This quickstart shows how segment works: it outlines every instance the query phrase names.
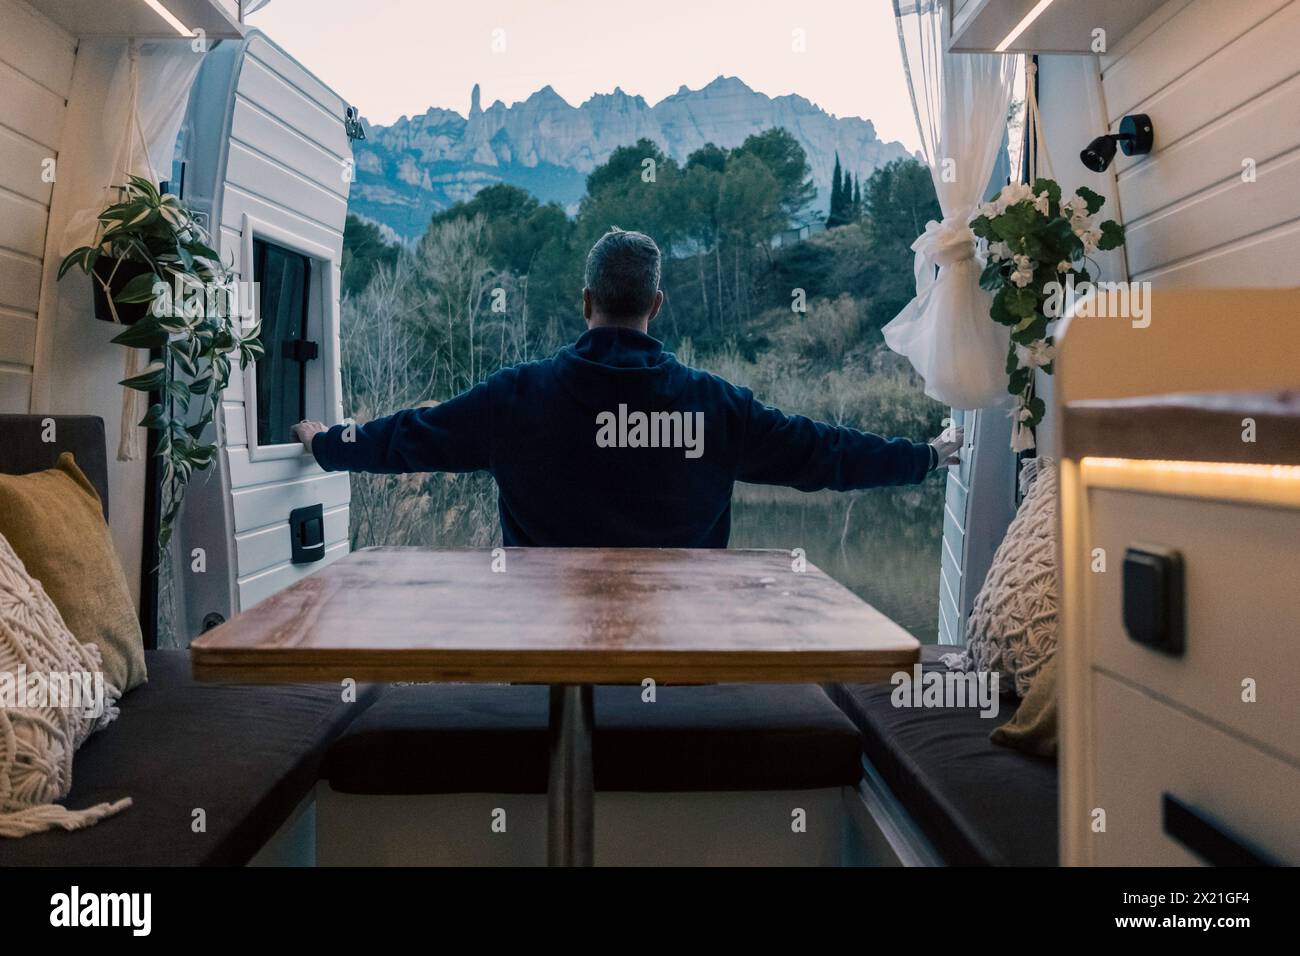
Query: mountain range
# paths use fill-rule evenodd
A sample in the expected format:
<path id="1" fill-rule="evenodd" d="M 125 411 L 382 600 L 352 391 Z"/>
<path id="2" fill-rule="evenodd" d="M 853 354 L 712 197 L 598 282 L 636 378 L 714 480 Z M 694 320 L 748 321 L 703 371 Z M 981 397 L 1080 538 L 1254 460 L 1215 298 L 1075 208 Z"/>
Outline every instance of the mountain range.
<path id="1" fill-rule="evenodd" d="M 749 87 L 739 78 L 720 76 L 697 91 L 684 87 L 654 105 L 617 88 L 611 93 L 594 95 L 575 108 L 548 85 L 509 107 L 499 100 L 482 109 L 478 84 L 473 87 L 469 116 L 437 107 L 382 127 L 364 122 L 366 138 L 354 144 L 356 172 L 349 204 L 352 212 L 381 226 L 389 237 L 412 241 L 422 235 L 432 214 L 471 197 L 482 187 L 501 181 L 525 188 L 541 200 L 559 202 L 571 215 L 584 194 L 586 176 L 616 148 L 648 137 L 679 162 L 708 142 L 728 149 L 737 146 L 748 136 L 779 125 L 798 139 L 807 154 L 818 195 L 806 218 L 824 219 L 837 152 L 845 171 L 865 179 L 876 167 L 910 154 L 900 143 L 880 141 L 869 119 L 834 116 L 798 94 L 770 97 Z"/>

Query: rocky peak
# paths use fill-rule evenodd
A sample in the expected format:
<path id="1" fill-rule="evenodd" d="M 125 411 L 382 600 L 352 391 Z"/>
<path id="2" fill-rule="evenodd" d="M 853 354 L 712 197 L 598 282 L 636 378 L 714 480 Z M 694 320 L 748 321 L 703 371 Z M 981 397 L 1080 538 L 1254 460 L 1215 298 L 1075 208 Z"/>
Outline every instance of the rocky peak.
<path id="1" fill-rule="evenodd" d="M 480 85 L 474 84 L 468 116 L 433 107 L 420 117 L 403 117 L 390 126 L 370 126 L 367 141 L 357 144 L 359 176 L 351 200 L 358 211 L 411 237 L 422 233 L 430 213 L 470 197 L 481 187 L 501 180 L 526 188 L 544 201 L 556 200 L 572 211 L 583 194 L 585 177 L 617 147 L 648 137 L 679 162 L 707 142 L 732 149 L 753 133 L 779 126 L 788 129 L 804 147 L 820 197 L 827 195 L 837 151 L 846 172 L 863 177 L 890 160 L 909 155 L 900 144 L 880 142 L 870 121 L 855 117 L 837 118 L 803 97 L 791 94 L 773 98 L 752 89 L 738 77 L 719 75 L 698 91 L 685 87 L 653 105 L 619 87 L 592 96 L 575 108 L 548 85 L 508 107 L 498 99 L 484 111 Z M 814 208 L 825 210 L 826 200 L 819 197 Z"/>

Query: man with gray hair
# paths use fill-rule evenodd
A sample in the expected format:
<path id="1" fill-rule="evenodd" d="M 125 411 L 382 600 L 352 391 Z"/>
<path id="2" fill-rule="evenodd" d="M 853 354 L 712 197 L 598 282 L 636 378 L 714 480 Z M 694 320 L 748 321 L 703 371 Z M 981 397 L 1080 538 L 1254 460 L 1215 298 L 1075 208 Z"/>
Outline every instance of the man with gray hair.
<path id="1" fill-rule="evenodd" d="M 404 410 L 359 426 L 300 422 L 295 433 L 323 469 L 385 473 L 489 470 L 498 485 L 503 542 L 508 546 L 726 547 L 729 538 L 732 490 L 736 481 L 784 485 L 807 491 L 919 483 L 935 468 L 956 462 L 962 434 L 954 430 L 929 443 L 891 438 L 787 415 L 756 400 L 750 390 L 678 362 L 647 330 L 663 304 L 660 251 L 649 235 L 613 228 L 588 253 L 582 302 L 587 332 L 550 358 L 500 370 L 466 392 L 440 405 Z"/>

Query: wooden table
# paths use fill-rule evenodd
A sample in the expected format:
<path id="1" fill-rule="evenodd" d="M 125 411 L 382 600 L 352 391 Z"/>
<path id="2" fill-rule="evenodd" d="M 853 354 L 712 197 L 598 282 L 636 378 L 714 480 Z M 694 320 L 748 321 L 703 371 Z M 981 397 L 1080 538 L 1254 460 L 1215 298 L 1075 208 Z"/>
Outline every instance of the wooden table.
<path id="1" fill-rule="evenodd" d="M 590 864 L 592 856 L 592 686 L 598 684 L 761 682 L 802 683 L 884 679 L 919 660 L 919 644 L 911 635 L 809 563 L 801 572 L 787 551 L 655 549 L 509 549 L 490 551 L 374 547 L 353 553 L 290 586 L 195 640 L 190 651 L 196 679 L 246 682 L 421 681 L 550 684 L 549 858 L 553 864 Z"/>

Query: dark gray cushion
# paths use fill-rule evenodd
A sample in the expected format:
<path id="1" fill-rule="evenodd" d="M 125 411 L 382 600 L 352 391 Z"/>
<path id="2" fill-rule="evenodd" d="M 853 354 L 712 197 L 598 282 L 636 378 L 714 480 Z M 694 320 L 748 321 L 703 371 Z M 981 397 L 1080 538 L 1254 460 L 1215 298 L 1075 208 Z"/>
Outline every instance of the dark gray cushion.
<path id="1" fill-rule="evenodd" d="M 696 687 L 658 687 L 656 703 L 642 703 L 640 687 L 598 687 L 595 692 L 594 773 L 597 790 L 655 792 L 810 789 L 856 784 L 861 774 L 858 732 L 819 687 L 799 685 L 715 685 Z M 335 791 L 377 794 L 450 793 L 542 793 L 546 791 L 548 758 L 548 688 L 537 686 L 475 685 L 393 686 L 330 747 L 323 774 Z"/>
<path id="2" fill-rule="evenodd" d="M 999 716 L 983 719 L 975 708 L 897 708 L 891 702 L 892 684 L 843 685 L 828 686 L 830 695 L 852 719 L 862 733 L 865 755 L 949 863 L 972 865 L 1056 865 L 1058 860 L 1057 772 L 1055 763 L 991 743 L 988 734 L 1014 716 L 1016 699 L 1004 695 Z M 954 648 L 929 646 L 922 649 L 923 669 L 947 671 L 937 658 Z"/>
<path id="3" fill-rule="evenodd" d="M 357 704 L 344 704 L 338 685 L 230 685 L 197 683 L 192 678 L 188 649 L 146 651 L 149 681 L 122 698 L 120 718 L 87 740 L 74 759 L 73 786 L 65 805 L 76 808 L 130 796 L 135 805 L 85 830 L 49 832 L 17 839 L 0 839 L 0 866 L 169 865 L 239 865 L 247 862 L 275 832 L 315 785 L 326 745 L 377 695 L 372 687 L 359 688 Z M 206 833 L 192 832 L 193 810 L 206 810 Z"/>
<path id="4" fill-rule="evenodd" d="M 98 492 L 106 520 L 109 513 L 109 502 L 104 420 L 94 416 L 46 415 L 0 415 L 0 473 L 19 475 L 53 468 L 60 454 L 66 451 L 73 454 L 78 466 Z M 43 423 L 46 418 L 54 419 L 54 442 L 42 441 L 45 430 Z"/>

